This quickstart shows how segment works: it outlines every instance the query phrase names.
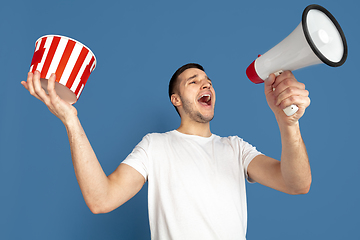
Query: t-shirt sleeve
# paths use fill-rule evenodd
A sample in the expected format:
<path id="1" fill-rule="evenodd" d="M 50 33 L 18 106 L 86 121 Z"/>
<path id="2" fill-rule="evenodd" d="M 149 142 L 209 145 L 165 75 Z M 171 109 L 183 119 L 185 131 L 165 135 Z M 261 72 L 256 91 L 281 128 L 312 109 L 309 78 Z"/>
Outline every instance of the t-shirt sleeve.
<path id="1" fill-rule="evenodd" d="M 256 147 L 253 146 L 247 142 L 240 138 L 240 143 L 241 159 L 243 163 L 244 169 L 244 173 L 248 182 L 252 183 L 256 182 L 250 178 L 249 178 L 247 170 L 250 163 L 255 157 L 262 154 L 262 153 L 257 150 Z"/>
<path id="2" fill-rule="evenodd" d="M 145 179 L 145 181 L 147 181 L 148 175 L 148 166 L 149 160 L 147 152 L 149 147 L 149 135 L 146 135 L 142 140 L 133 150 L 126 158 L 122 163 L 126 164 L 132 167 L 140 173 Z"/>

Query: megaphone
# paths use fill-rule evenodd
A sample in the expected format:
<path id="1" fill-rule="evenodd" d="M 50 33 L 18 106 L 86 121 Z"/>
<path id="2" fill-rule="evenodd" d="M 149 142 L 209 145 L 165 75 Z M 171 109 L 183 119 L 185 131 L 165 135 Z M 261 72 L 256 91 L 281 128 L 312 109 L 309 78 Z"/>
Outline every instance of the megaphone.
<path id="1" fill-rule="evenodd" d="M 272 72 L 277 76 L 286 70 L 292 71 L 312 65 L 324 63 L 332 67 L 336 67 L 340 66 L 346 61 L 347 55 L 347 43 L 343 32 L 339 24 L 330 12 L 321 6 L 314 4 L 306 7 L 302 15 L 302 21 L 293 32 L 277 45 L 264 54 L 260 56 L 250 64 L 246 71 L 248 78 L 255 83 L 263 83 Z M 298 109 L 297 105 L 292 105 L 285 108 L 284 111 L 287 116 L 293 115 Z"/>

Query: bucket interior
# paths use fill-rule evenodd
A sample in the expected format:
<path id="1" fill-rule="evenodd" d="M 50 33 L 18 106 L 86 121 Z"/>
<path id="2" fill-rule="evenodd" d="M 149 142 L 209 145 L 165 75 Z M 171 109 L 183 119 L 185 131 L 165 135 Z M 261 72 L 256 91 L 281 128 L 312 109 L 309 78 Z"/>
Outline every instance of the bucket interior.
<path id="1" fill-rule="evenodd" d="M 55 82 L 55 90 L 59 97 L 65 101 L 71 104 L 74 104 L 77 100 L 77 98 L 74 92 L 73 93 L 70 89 L 63 85 L 57 82 Z M 41 78 L 41 85 L 42 87 L 48 95 L 47 89 L 48 81 L 49 80 L 42 78 Z"/>

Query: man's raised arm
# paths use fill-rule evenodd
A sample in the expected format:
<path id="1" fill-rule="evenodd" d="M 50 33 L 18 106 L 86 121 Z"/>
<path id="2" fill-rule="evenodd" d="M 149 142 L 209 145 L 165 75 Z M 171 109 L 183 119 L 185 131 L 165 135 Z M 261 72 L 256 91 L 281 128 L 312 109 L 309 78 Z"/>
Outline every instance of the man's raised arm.
<path id="1" fill-rule="evenodd" d="M 34 74 L 30 72 L 28 74 L 27 82 L 24 81 L 20 83 L 35 97 L 44 102 L 51 112 L 62 121 L 66 128 L 69 139 L 73 165 L 78 182 L 86 203 L 93 213 L 103 213 L 111 211 L 124 203 L 135 195 L 142 187 L 145 182 L 144 178 L 141 174 L 131 167 L 125 164 L 120 164 L 118 168 L 107 177 L 100 164 L 82 127 L 78 117 L 76 108 L 61 99 L 55 92 L 55 81 L 56 77 L 53 73 L 48 81 L 47 94 L 41 86 L 40 79 L 40 74 L 37 70 Z"/>
<path id="2" fill-rule="evenodd" d="M 275 115 L 280 129 L 282 149 L 281 157 L 281 161 L 262 155 L 256 156 L 249 165 L 248 170 L 249 177 L 259 183 L 289 194 L 303 194 L 309 191 L 312 179 L 308 156 L 305 145 L 301 136 L 298 120 L 302 117 L 306 109 L 310 103 L 309 94 L 304 85 L 296 80 L 294 76 L 290 71 L 287 71 L 275 78 L 274 74 L 271 74 L 269 78 L 265 83 L 265 94 L 269 105 Z M 299 109 L 295 114 L 289 117 L 284 114 L 283 109 L 293 104 L 297 105 Z"/>

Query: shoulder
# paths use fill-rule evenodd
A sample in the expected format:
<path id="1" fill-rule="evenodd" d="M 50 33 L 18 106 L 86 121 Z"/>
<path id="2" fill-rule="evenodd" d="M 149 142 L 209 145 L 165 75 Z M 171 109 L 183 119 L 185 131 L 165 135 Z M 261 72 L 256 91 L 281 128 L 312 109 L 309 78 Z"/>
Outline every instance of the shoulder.
<path id="1" fill-rule="evenodd" d="M 224 143 L 233 144 L 240 144 L 238 143 L 243 142 L 243 139 L 237 136 L 231 136 L 223 137 L 213 134 L 214 136 L 215 141 L 219 141 Z"/>
<path id="2" fill-rule="evenodd" d="M 146 134 L 144 137 L 145 138 L 164 138 L 175 135 L 175 130 L 171 131 L 170 131 L 162 133 L 155 132 Z"/>
<path id="3" fill-rule="evenodd" d="M 242 138 L 236 135 L 224 137 L 222 137 L 215 135 L 214 138 L 217 141 L 222 143 L 225 144 L 232 146 L 233 148 L 244 149 L 255 148 L 253 145 L 246 141 Z"/>
<path id="4" fill-rule="evenodd" d="M 170 138 L 174 137 L 175 134 L 174 131 L 167 131 L 169 132 L 161 133 L 149 133 L 147 134 L 143 137 L 142 142 L 148 142 L 148 143 L 161 141 L 165 141 Z"/>

